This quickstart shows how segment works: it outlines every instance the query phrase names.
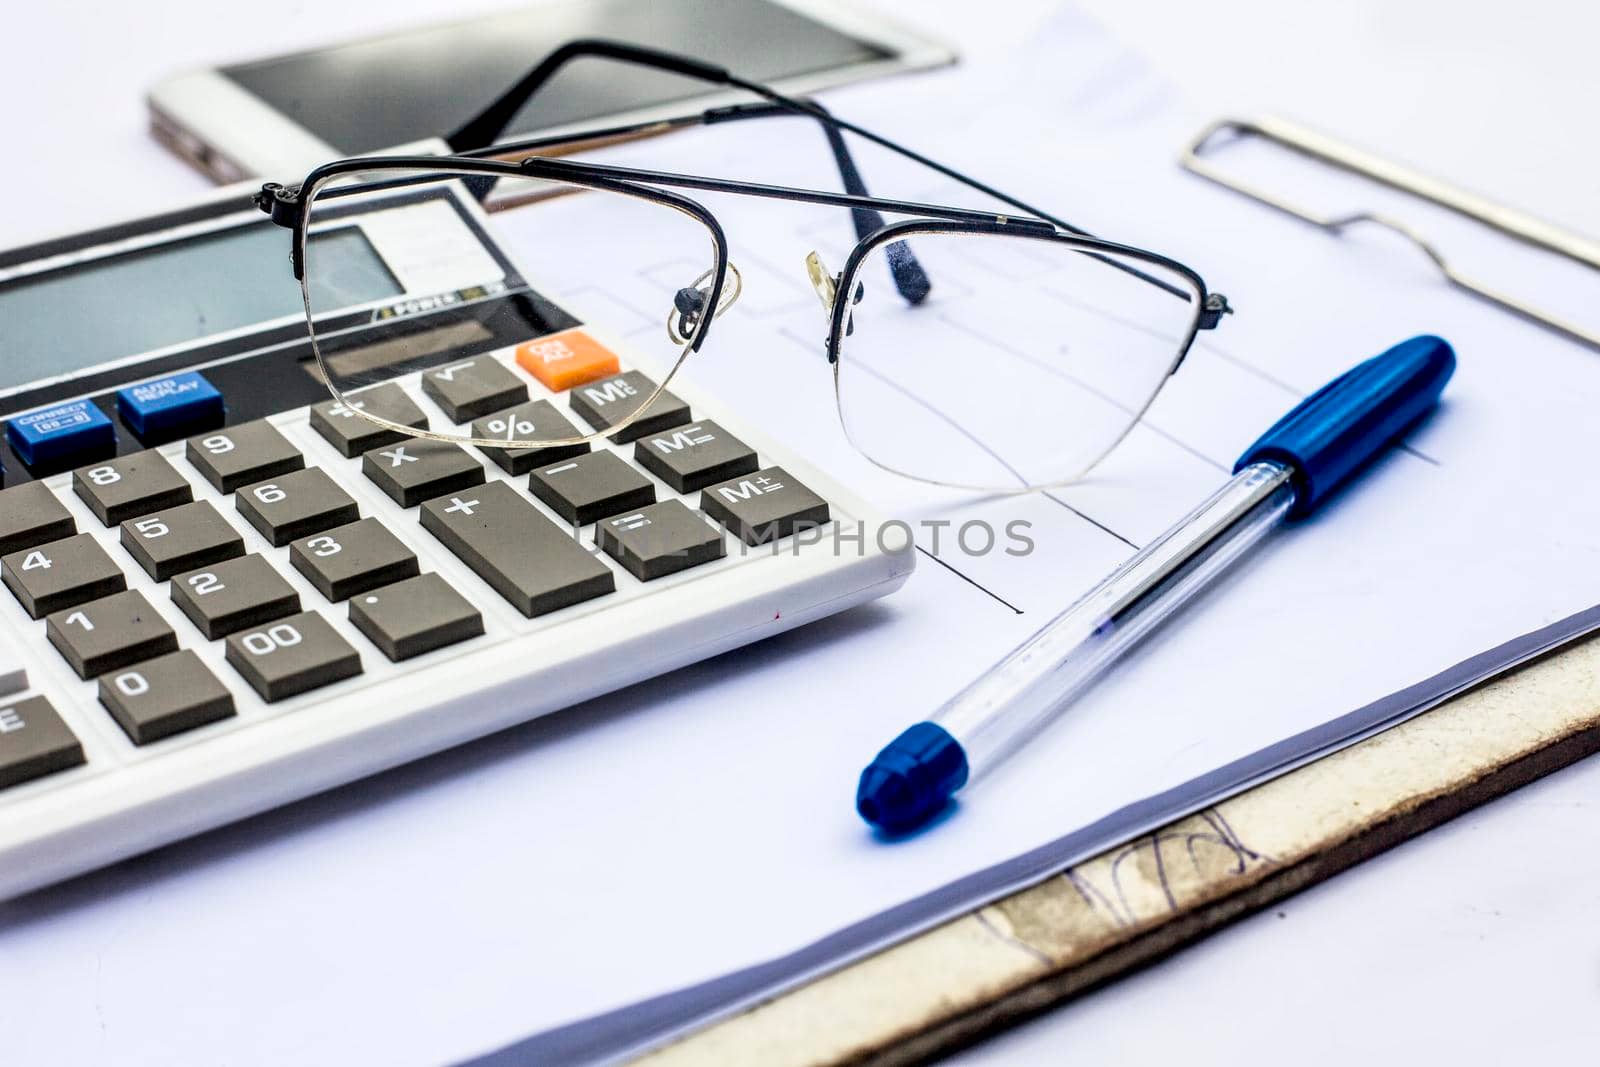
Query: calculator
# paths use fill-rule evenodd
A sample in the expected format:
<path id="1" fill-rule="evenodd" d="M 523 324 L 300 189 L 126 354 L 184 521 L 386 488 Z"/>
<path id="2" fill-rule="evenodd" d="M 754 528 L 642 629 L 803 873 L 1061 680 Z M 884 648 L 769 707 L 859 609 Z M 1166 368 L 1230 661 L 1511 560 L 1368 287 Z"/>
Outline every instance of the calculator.
<path id="1" fill-rule="evenodd" d="M 287 262 L 287 240 L 238 187 L 177 210 L 0 254 L 0 898 L 10 897 L 512 725 L 882 596 L 906 582 L 915 554 L 841 484 L 677 379 L 637 420 L 593 443 L 536 449 L 479 449 L 398 434 L 334 401 L 320 378 Z M 339 244 L 356 263 L 381 261 L 394 289 L 349 309 L 345 353 L 376 362 L 424 337 L 437 359 L 361 393 L 362 401 L 395 423 L 487 436 L 533 421 L 606 431 L 656 389 L 651 369 L 630 358 L 628 336 L 554 298 L 491 241 L 472 196 L 447 188 L 382 212 L 382 226 L 357 216 Z M 438 228 L 395 224 L 405 211 L 449 212 L 452 248 L 439 248 Z"/>

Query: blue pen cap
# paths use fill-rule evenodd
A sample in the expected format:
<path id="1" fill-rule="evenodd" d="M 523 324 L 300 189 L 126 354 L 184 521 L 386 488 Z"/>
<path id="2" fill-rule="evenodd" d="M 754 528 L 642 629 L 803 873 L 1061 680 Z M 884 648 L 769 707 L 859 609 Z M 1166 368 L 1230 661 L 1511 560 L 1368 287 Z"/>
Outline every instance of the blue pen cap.
<path id="1" fill-rule="evenodd" d="M 1437 403 L 1439 395 L 1455 369 L 1456 358 L 1450 344 L 1438 336 L 1422 335 L 1398 344 L 1344 373 L 1301 402 L 1250 446 L 1235 464 L 1235 473 L 1254 462 L 1271 461 L 1290 466 L 1296 497 L 1290 517 L 1305 517 L 1340 484 Z"/>
<path id="2" fill-rule="evenodd" d="M 966 783 L 969 771 L 965 751 L 950 733 L 936 723 L 924 721 L 911 726 L 880 751 L 860 777 L 857 794 L 857 811 L 868 823 L 895 835 L 916 828 L 943 809 L 953 794 Z"/>

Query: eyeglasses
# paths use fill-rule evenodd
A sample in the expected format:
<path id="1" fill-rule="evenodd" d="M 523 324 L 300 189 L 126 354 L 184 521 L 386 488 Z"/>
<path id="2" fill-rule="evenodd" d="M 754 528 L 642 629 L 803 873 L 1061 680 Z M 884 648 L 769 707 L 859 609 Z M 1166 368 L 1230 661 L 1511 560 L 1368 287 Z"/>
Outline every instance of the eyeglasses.
<path id="1" fill-rule="evenodd" d="M 834 376 L 839 417 L 850 442 L 876 465 L 919 480 L 979 490 L 1014 491 L 1068 484 L 1095 466 L 1135 425 L 1202 330 L 1215 328 L 1231 307 L 1191 269 L 1159 253 L 1102 240 L 979 181 L 827 112 L 688 57 L 604 41 L 576 41 L 557 51 L 447 141 L 455 155 L 345 159 L 319 166 L 298 186 L 265 185 L 255 201 L 279 224 L 293 229 L 292 268 L 302 290 L 317 368 L 335 399 L 365 419 L 414 436 L 508 450 L 575 447 L 646 418 L 680 366 L 708 343 L 714 322 L 738 300 L 744 285 L 720 223 L 705 207 L 676 190 L 698 190 L 849 209 L 858 240 L 836 273 L 813 251 L 804 265 L 829 321 L 824 351 Z M 442 429 L 415 426 L 386 415 L 371 387 L 415 371 L 448 369 L 471 336 L 405 312 L 488 302 L 553 336 L 547 354 L 559 363 L 607 356 L 588 336 L 621 336 L 654 373 L 625 377 L 603 426 L 580 430 L 548 402 Z M 546 154 L 640 135 L 779 115 L 806 116 L 822 125 L 845 192 L 784 187 L 586 162 Z M 563 64 L 589 56 L 649 67 L 749 92 L 762 102 L 715 108 L 686 118 L 494 144 L 516 113 Z M 1006 205 L 1001 213 L 871 197 L 844 138 L 848 132 Z M 652 297 L 632 303 L 576 293 L 559 307 L 544 295 L 570 276 L 645 279 Z M 379 258 L 363 235 L 404 228 L 409 261 Z M 468 232 L 479 225 L 508 256 L 501 262 Z M 584 313 L 582 337 L 555 331 L 578 324 L 565 307 Z M 438 294 L 394 308 L 396 292 Z M 463 211 L 474 200 L 489 212 Z"/>

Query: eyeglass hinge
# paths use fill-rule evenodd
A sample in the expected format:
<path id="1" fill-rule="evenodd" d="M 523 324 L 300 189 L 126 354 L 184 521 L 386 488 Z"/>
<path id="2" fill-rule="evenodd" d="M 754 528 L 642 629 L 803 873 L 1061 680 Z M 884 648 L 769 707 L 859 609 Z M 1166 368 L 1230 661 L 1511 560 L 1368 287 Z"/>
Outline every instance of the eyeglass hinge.
<path id="1" fill-rule="evenodd" d="M 1216 328 L 1224 315 L 1234 313 L 1225 295 L 1218 293 L 1210 293 L 1206 299 L 1198 324 L 1198 328 L 1207 330 Z"/>
<path id="2" fill-rule="evenodd" d="M 295 227 L 300 213 L 299 186 L 286 186 L 273 182 L 264 183 L 258 192 L 253 195 L 252 200 L 257 208 L 269 216 L 276 225 L 291 229 Z"/>

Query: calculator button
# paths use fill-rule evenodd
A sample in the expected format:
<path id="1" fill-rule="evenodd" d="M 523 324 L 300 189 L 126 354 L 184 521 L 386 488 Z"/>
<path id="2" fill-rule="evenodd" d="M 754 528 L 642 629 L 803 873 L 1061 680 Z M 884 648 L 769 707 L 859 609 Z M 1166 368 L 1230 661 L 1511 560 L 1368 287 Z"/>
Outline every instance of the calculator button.
<path id="1" fill-rule="evenodd" d="M 67 660 L 82 679 L 90 679 L 112 670 L 177 649 L 177 636 L 141 592 L 129 590 L 53 613 L 46 618 L 48 639 Z"/>
<path id="2" fill-rule="evenodd" d="M 681 501 L 673 499 L 600 522 L 596 528 L 596 542 L 604 551 L 642 581 L 651 580 L 724 557 L 723 534 Z"/>
<path id="3" fill-rule="evenodd" d="M 654 484 L 613 452 L 602 450 L 536 469 L 530 475 L 530 491 L 568 521 L 578 525 L 584 525 L 605 517 L 646 506 L 656 501 Z"/>
<path id="4" fill-rule="evenodd" d="M 193 500 L 192 488 L 159 451 L 151 449 L 114 458 L 103 464 L 83 467 L 73 472 L 73 489 L 106 526 L 114 526 L 126 520 Z"/>
<path id="5" fill-rule="evenodd" d="M 630 371 L 574 390 L 569 394 L 572 408 L 597 431 L 605 431 L 620 424 L 656 390 L 656 384 L 640 372 Z M 630 441 L 690 422 L 692 418 L 689 406 L 669 391 L 663 391 L 640 417 L 613 435 L 612 439 L 620 443 Z"/>
<path id="6" fill-rule="evenodd" d="M 257 420 L 190 438 L 186 445 L 186 460 L 219 492 L 230 493 L 244 485 L 302 469 L 306 465 L 303 456 L 272 424 L 264 420 Z"/>
<path id="7" fill-rule="evenodd" d="M 307 468 L 259 483 L 241 487 L 235 494 L 236 506 L 241 515 L 275 547 L 280 547 L 295 539 L 354 521 L 360 517 L 357 503 L 320 468 Z"/>
<path id="8" fill-rule="evenodd" d="M 361 674 L 362 670 L 359 654 L 318 612 L 309 611 L 230 636 L 226 643 L 226 658 L 265 701 L 273 702 Z"/>
<path id="9" fill-rule="evenodd" d="M 141 439 L 174 436 L 208 426 L 220 426 L 225 416 L 223 396 L 204 376 L 196 372 L 185 372 L 156 380 L 129 386 L 117 392 L 117 407 L 123 422 Z"/>
<path id="10" fill-rule="evenodd" d="M 427 416 L 396 383 L 389 382 L 362 391 L 343 402 L 329 401 L 311 407 L 309 420 L 312 427 L 348 459 L 375 448 L 410 439 L 411 435 L 386 428 L 360 415 L 357 410 L 364 410 L 398 424 L 423 429 L 428 427 Z"/>
<path id="11" fill-rule="evenodd" d="M 770 467 L 760 471 L 706 488 L 701 497 L 700 509 L 733 532 L 749 545 L 756 545 L 787 536 L 799 527 L 820 525 L 829 521 L 830 515 L 828 504 L 786 473 L 781 467 Z"/>
<path id="12" fill-rule="evenodd" d="M 208 501 L 197 501 L 124 522 L 121 527 L 121 543 L 152 579 L 163 581 L 177 573 L 243 555 L 245 543 L 239 533 Z"/>
<path id="13" fill-rule="evenodd" d="M 535 400 L 472 422 L 471 436 L 482 439 L 558 439 L 582 436 L 584 432 L 578 429 L 547 400 Z M 527 473 L 535 467 L 589 452 L 591 447 L 587 441 L 574 444 L 515 449 L 479 446 L 480 450 L 507 473 L 519 476 Z"/>
<path id="14" fill-rule="evenodd" d="M 43 482 L 28 482 L 0 492 L 0 555 L 9 553 L 67 537 L 76 533 L 75 521 L 54 493 Z"/>
<path id="15" fill-rule="evenodd" d="M 31 467 L 59 467 L 82 461 L 88 456 L 111 453 L 115 446 L 115 431 L 111 419 L 89 400 L 81 400 L 12 417 L 7 424 L 7 439 L 17 456 Z"/>
<path id="16" fill-rule="evenodd" d="M 525 343 L 516 350 L 516 358 L 519 364 L 549 389 L 559 392 L 616 374 L 620 371 L 618 357 L 581 330 L 573 330 Z"/>
<path id="17" fill-rule="evenodd" d="M 330 600 L 342 600 L 359 593 L 419 574 L 418 558 L 377 520 L 370 517 L 290 544 L 290 559 L 293 566 Z"/>
<path id="18" fill-rule="evenodd" d="M 356 628 L 376 644 L 390 660 L 399 661 L 480 635 L 485 631 L 481 613 L 434 572 L 376 589 L 350 599 L 349 618 Z"/>
<path id="19" fill-rule="evenodd" d="M 173 577 L 171 585 L 172 600 L 208 639 L 218 639 L 248 627 L 299 611 L 301 606 L 298 593 L 261 555 L 252 554 Z"/>
<path id="20" fill-rule="evenodd" d="M 91 534 L 80 534 L 11 554 L 0 560 L 0 579 L 17 597 L 32 618 L 38 619 L 52 612 L 112 594 L 126 588 L 126 577 Z"/>
<path id="21" fill-rule="evenodd" d="M 34 696 L 0 709 L 0 789 L 85 763 L 81 745 L 45 697 Z"/>
<path id="22" fill-rule="evenodd" d="M 365 453 L 362 463 L 363 474 L 402 507 L 412 507 L 429 498 L 483 484 L 485 477 L 483 466 L 460 446 L 452 443 L 418 438 L 412 438 Z"/>
<path id="23" fill-rule="evenodd" d="M 421 524 L 528 618 L 612 592 L 616 586 L 613 572 L 589 553 L 570 533 L 550 521 L 506 482 L 493 481 L 462 494 L 426 501 L 421 508 Z"/>
<path id="24" fill-rule="evenodd" d="M 529 392 L 526 383 L 493 357 L 486 355 L 456 363 L 422 374 L 421 384 L 423 392 L 437 402 L 453 422 L 460 423 L 528 400 Z"/>
<path id="25" fill-rule="evenodd" d="M 236 715 L 233 696 L 194 651 L 186 649 L 163 655 L 99 678 L 98 698 L 133 743 L 143 745 Z"/>
<path id="26" fill-rule="evenodd" d="M 694 492 L 714 483 L 755 471 L 760 466 L 756 452 L 714 422 L 703 421 L 643 438 L 635 445 L 635 461 L 680 493 Z"/>

